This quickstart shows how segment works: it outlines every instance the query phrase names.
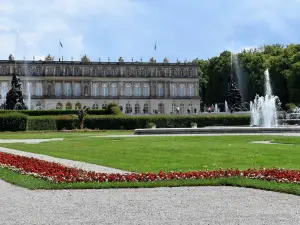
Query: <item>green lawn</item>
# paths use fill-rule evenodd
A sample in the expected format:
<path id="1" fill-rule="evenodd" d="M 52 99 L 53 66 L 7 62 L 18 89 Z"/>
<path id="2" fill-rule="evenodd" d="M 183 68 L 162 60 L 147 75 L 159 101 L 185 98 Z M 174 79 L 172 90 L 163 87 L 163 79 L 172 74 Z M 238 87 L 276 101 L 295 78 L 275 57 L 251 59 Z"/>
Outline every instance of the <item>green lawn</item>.
<path id="1" fill-rule="evenodd" d="M 87 162 L 129 171 L 140 172 L 176 171 L 201 170 L 205 169 L 234 168 L 245 169 L 250 168 L 269 167 L 277 167 L 295 169 L 300 169 L 300 141 L 298 137 L 266 136 L 221 136 L 163 137 L 120 137 L 116 138 L 90 137 L 114 133 L 52 133 L 32 134 L 28 133 L 22 134 L 0 134 L 0 138 L 39 138 L 64 137 L 65 141 L 56 141 L 46 142 L 39 144 L 0 144 L 1 147 L 5 147 L 63 158 Z M 272 145 L 248 143 L 254 140 L 272 140 L 280 144 Z M 287 145 L 284 143 L 291 143 L 295 145 Z M 127 134 L 121 132 L 118 134 Z"/>

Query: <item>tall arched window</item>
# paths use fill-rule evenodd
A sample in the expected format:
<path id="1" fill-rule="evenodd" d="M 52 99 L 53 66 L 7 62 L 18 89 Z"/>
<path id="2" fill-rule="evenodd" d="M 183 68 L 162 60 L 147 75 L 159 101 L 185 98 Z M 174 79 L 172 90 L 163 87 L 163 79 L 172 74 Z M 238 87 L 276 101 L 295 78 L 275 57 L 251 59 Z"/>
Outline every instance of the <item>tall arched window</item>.
<path id="1" fill-rule="evenodd" d="M 185 96 L 185 84 L 180 84 L 179 92 L 179 96 L 181 97 Z"/>
<path id="2" fill-rule="evenodd" d="M 43 94 L 43 86 L 41 82 L 37 82 L 36 84 L 35 91 L 35 95 L 38 96 L 42 96 Z"/>
<path id="3" fill-rule="evenodd" d="M 141 104 L 137 103 L 135 105 L 135 114 L 140 114 L 140 105 Z"/>
<path id="4" fill-rule="evenodd" d="M 132 107 L 130 103 L 128 103 L 130 102 L 126 103 L 126 109 L 125 113 L 132 113 Z"/>
<path id="5" fill-rule="evenodd" d="M 101 96 L 108 96 L 108 84 L 107 83 L 103 83 L 101 89 Z"/>
<path id="6" fill-rule="evenodd" d="M 148 83 L 145 83 L 143 86 L 143 96 L 149 97 L 150 95 L 150 88 Z"/>
<path id="7" fill-rule="evenodd" d="M 177 88 L 176 84 L 171 84 L 171 97 L 176 97 L 177 95 Z"/>
<path id="8" fill-rule="evenodd" d="M 132 92 L 131 94 L 132 90 L 131 85 L 130 83 L 126 83 L 125 86 L 125 96 L 129 96 L 127 97 L 132 96 Z"/>
<path id="9" fill-rule="evenodd" d="M 158 85 L 157 83 L 157 94 L 156 92 L 157 96 L 161 97 L 164 96 L 164 89 L 163 84 L 159 83 Z"/>
<path id="10" fill-rule="evenodd" d="M 60 110 L 63 109 L 63 104 L 59 102 L 56 104 L 56 109 Z"/>
<path id="11" fill-rule="evenodd" d="M 192 97 L 193 96 L 194 96 L 195 91 L 194 84 L 189 84 L 188 89 L 188 96 Z"/>
<path id="12" fill-rule="evenodd" d="M 158 106 L 158 113 L 163 114 L 164 114 L 164 104 L 163 103 L 159 103 Z"/>
<path id="13" fill-rule="evenodd" d="M 62 87 L 61 83 L 55 83 L 55 96 L 59 97 L 60 95 L 61 97 L 62 89 L 61 85 Z"/>
<path id="14" fill-rule="evenodd" d="M 47 89 L 47 94 L 48 96 L 52 96 L 52 85 L 50 84 L 48 84 Z"/>
<path id="15" fill-rule="evenodd" d="M 92 86 L 92 96 L 98 96 L 99 94 L 99 84 L 97 83 L 93 83 Z"/>
<path id="16" fill-rule="evenodd" d="M 111 86 L 111 96 L 115 96 L 114 97 L 118 95 L 118 93 L 116 92 L 118 92 L 117 88 L 117 84 L 116 83 L 112 83 Z"/>
<path id="17" fill-rule="evenodd" d="M 80 83 L 75 83 L 73 88 L 74 88 L 73 92 L 74 90 L 74 96 L 80 96 L 81 92 L 81 87 Z"/>
<path id="18" fill-rule="evenodd" d="M 66 110 L 68 110 L 72 109 L 72 105 L 69 101 L 66 105 Z"/>
<path id="19" fill-rule="evenodd" d="M 145 103 L 143 107 L 143 112 L 144 114 L 148 114 L 149 112 L 149 107 L 148 103 Z"/>
<path id="20" fill-rule="evenodd" d="M 71 96 L 71 90 L 72 92 L 71 87 L 71 83 L 66 83 L 64 84 L 65 88 L 64 86 L 65 92 L 65 96 Z"/>
<path id="21" fill-rule="evenodd" d="M 181 103 L 180 106 L 180 114 L 184 114 L 185 110 L 185 106 L 184 103 Z"/>
<path id="22" fill-rule="evenodd" d="M 138 83 L 134 84 L 134 96 L 140 96 L 141 95 L 140 90 L 140 85 L 141 84 Z"/>
<path id="23" fill-rule="evenodd" d="M 75 110 L 81 109 L 82 108 L 81 103 L 77 102 L 75 105 Z"/>

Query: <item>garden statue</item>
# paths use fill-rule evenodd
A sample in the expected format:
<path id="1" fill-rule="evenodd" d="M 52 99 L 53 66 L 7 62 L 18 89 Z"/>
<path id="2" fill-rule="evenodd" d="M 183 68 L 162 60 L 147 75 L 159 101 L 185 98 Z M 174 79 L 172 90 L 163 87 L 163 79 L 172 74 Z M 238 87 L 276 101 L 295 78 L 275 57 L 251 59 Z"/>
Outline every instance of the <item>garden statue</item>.
<path id="1" fill-rule="evenodd" d="M 84 126 L 84 119 L 87 114 L 88 116 L 88 113 L 89 107 L 84 106 L 83 109 L 79 109 L 77 112 L 78 120 L 79 118 L 80 129 L 82 130 Z"/>
<path id="2" fill-rule="evenodd" d="M 27 109 L 26 105 L 25 105 L 22 93 L 21 83 L 18 75 L 15 69 L 14 69 L 12 77 L 11 85 L 11 89 L 9 91 L 6 96 L 6 100 L 4 108 L 10 110 L 22 110 Z"/>

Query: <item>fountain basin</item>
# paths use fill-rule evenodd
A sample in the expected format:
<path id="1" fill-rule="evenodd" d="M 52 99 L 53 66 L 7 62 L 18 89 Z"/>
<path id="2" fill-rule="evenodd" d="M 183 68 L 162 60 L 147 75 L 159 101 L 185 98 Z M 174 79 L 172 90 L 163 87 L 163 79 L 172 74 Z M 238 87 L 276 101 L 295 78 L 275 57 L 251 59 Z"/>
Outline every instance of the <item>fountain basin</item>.
<path id="1" fill-rule="evenodd" d="M 145 129 L 135 129 L 134 131 L 134 135 L 146 135 L 171 134 L 216 134 L 237 133 L 300 133 L 300 127 L 296 126 L 289 126 L 267 127 L 229 127 L 222 126 L 218 127 L 214 127 L 192 128 L 167 128 Z"/>

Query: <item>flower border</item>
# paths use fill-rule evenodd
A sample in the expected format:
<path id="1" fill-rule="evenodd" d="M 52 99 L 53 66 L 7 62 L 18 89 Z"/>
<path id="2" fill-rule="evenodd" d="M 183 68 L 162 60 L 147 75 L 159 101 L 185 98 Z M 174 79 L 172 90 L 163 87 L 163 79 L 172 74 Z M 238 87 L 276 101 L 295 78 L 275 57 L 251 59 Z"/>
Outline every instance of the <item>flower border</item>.
<path id="1" fill-rule="evenodd" d="M 280 182 L 281 183 L 295 183 L 300 184 L 300 170 L 289 170 L 276 168 L 268 169 L 263 168 L 242 170 L 236 169 L 226 169 L 200 171 L 176 172 L 171 171 L 166 173 L 161 171 L 158 173 L 128 173 L 124 174 L 114 173 L 98 173 L 71 167 L 67 167 L 60 164 L 23 156 L 0 152 L 0 167 L 11 169 L 22 174 L 32 175 L 55 183 L 91 182 L 147 182 L 169 180 L 185 180 L 208 179 L 228 177 L 240 177 Z"/>

